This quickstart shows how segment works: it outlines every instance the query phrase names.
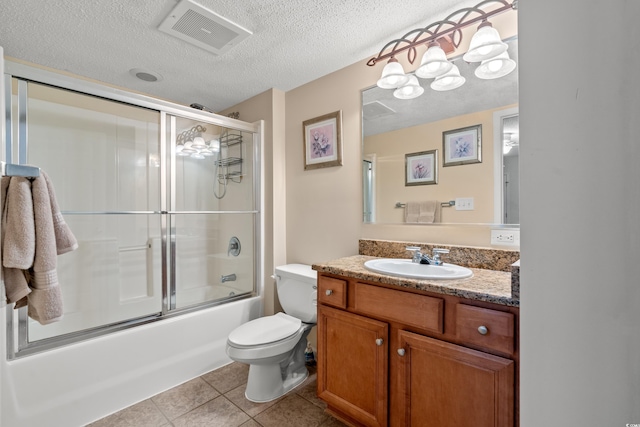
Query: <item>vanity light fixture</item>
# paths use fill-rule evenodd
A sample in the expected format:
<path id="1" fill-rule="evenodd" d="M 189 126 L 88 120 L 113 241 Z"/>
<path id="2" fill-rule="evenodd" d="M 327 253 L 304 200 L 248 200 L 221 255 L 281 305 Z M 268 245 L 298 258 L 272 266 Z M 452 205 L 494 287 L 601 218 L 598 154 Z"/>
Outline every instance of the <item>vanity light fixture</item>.
<path id="1" fill-rule="evenodd" d="M 416 77 L 436 79 L 430 85 L 433 90 L 451 90 L 461 86 L 467 80 L 461 76 L 457 67 L 447 60 L 446 54 L 438 42 L 443 39 L 449 42 L 454 50 L 460 46 L 463 36 L 462 29 L 480 23 L 478 30 L 471 39 L 468 51 L 461 58 L 467 62 L 481 62 L 475 73 L 478 78 L 487 79 L 502 77 L 515 69 L 515 61 L 511 60 L 506 52 L 508 45 L 502 41 L 498 32 L 487 19 L 502 13 L 517 10 L 517 0 L 485 0 L 476 5 L 455 11 L 443 20 L 434 22 L 426 27 L 412 30 L 399 39 L 388 42 L 380 51 L 378 55 L 367 62 L 367 66 L 373 66 L 384 60 L 388 60 L 377 83 L 378 87 L 386 89 L 394 89 L 394 96 L 405 99 L 410 99 L 420 95 L 410 88 L 415 88 L 410 75 L 405 74 L 403 67 L 396 59 L 397 54 L 406 53 L 409 64 L 413 64 L 417 56 L 417 48 L 427 44 L 427 50 L 422 57 L 421 64 L 415 72 Z M 411 94 L 402 98 L 402 92 Z"/>
<path id="2" fill-rule="evenodd" d="M 508 154 L 511 150 L 514 147 L 519 146 L 519 134 L 515 133 L 507 133 L 504 135 L 503 146 L 503 154 Z"/>
<path id="3" fill-rule="evenodd" d="M 455 89 L 461 86 L 465 83 L 466 79 L 461 75 L 457 66 L 453 64 L 453 67 L 445 74 L 436 78 L 430 85 L 431 89 L 438 91 L 446 91 Z"/>
<path id="4" fill-rule="evenodd" d="M 415 72 L 416 76 L 423 78 L 436 78 L 450 71 L 453 66 L 453 64 L 447 60 L 446 54 L 438 42 L 429 42 L 427 51 L 426 51 L 422 58 L 420 67 Z"/>
<path id="5" fill-rule="evenodd" d="M 206 132 L 206 128 L 200 125 L 197 125 L 192 128 L 179 134 L 176 139 L 176 156 L 189 157 L 197 159 L 203 159 L 206 157 L 213 156 L 215 151 L 211 149 L 211 144 L 207 144 L 202 136 L 202 132 Z"/>
<path id="6" fill-rule="evenodd" d="M 478 78 L 485 79 L 493 79 L 502 77 L 512 72 L 516 68 L 516 64 L 514 60 L 511 59 L 506 51 L 494 58 L 488 59 L 481 62 L 480 66 L 477 67 L 474 73 Z"/>
<path id="7" fill-rule="evenodd" d="M 493 58 L 507 50 L 508 45 L 502 41 L 498 32 L 489 21 L 483 21 L 478 28 L 478 30 L 473 36 L 470 43 L 468 52 L 463 55 L 463 60 L 470 62 L 479 62 Z"/>
<path id="8" fill-rule="evenodd" d="M 406 84 L 409 80 L 409 76 L 406 75 L 402 66 L 396 59 L 392 56 L 384 67 L 381 78 L 377 81 L 377 86 L 384 89 L 395 89 Z"/>
<path id="9" fill-rule="evenodd" d="M 414 75 L 409 75 L 408 82 L 404 85 L 396 89 L 393 94 L 395 98 L 404 99 L 411 99 L 415 98 L 419 96 L 424 92 L 424 88 L 420 85 L 416 76 Z"/>

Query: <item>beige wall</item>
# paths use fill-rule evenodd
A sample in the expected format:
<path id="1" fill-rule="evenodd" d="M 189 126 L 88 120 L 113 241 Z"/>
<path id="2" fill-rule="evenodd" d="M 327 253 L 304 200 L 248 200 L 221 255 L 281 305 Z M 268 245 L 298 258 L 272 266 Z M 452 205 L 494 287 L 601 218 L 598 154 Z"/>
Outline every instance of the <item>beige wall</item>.
<path id="1" fill-rule="evenodd" d="M 363 224 L 362 218 L 361 133 L 361 91 L 374 85 L 381 71 L 381 67 L 367 67 L 365 59 L 286 93 L 287 244 L 287 261 L 310 263 L 319 262 L 357 253 L 358 238 L 375 238 L 416 242 L 486 246 L 490 245 L 490 225 L 464 225 L 456 226 L 434 225 Z M 302 121 L 342 109 L 343 119 L 343 166 L 304 171 L 303 162 Z M 441 179 L 449 179 L 455 170 L 491 168 L 493 164 L 493 141 L 491 135 L 492 123 L 489 119 L 484 131 L 483 164 L 446 168 L 452 170 L 441 175 Z M 480 222 L 491 223 L 492 219 L 492 202 L 477 211 L 484 219 Z M 482 186 L 482 199 L 492 200 L 493 184 Z M 461 222 L 476 221 L 466 217 L 470 212 L 456 212 Z M 467 194 L 439 195 L 444 200 L 450 197 L 467 197 Z"/>
<path id="2" fill-rule="evenodd" d="M 360 110 L 361 90 L 374 82 L 379 70 L 368 67 L 362 61 L 297 88 L 286 93 L 287 246 L 287 262 L 315 263 L 357 253 L 362 221 L 361 154 L 361 115 Z M 304 171 L 304 158 L 302 122 L 338 110 L 342 110 L 342 128 L 343 166 L 309 170 Z"/>

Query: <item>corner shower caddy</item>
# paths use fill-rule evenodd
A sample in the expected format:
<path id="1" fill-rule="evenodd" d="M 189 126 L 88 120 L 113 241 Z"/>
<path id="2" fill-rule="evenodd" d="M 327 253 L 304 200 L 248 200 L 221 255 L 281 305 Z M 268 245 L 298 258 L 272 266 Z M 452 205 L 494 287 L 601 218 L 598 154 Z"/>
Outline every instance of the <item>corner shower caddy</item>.
<path id="1" fill-rule="evenodd" d="M 243 138 L 241 133 L 234 133 L 227 130 L 220 136 L 220 153 L 219 157 L 216 161 L 216 165 L 220 168 L 217 175 L 218 182 L 225 185 L 229 181 L 239 183 L 242 181 L 243 173 Z"/>

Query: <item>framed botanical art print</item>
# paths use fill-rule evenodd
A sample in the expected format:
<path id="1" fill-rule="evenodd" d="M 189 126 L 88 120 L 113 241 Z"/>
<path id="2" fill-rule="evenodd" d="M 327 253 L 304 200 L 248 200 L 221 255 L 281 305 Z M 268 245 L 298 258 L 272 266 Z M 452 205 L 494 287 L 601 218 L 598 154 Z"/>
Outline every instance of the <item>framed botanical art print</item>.
<path id="1" fill-rule="evenodd" d="M 481 137 L 482 129 L 480 124 L 468 127 L 462 128 L 443 132 L 443 166 L 452 166 L 469 164 L 481 162 Z"/>
<path id="2" fill-rule="evenodd" d="M 437 150 L 430 150 L 427 151 L 405 154 L 405 186 L 425 185 L 432 184 L 437 184 L 438 175 L 437 166 Z"/>
<path id="3" fill-rule="evenodd" d="M 311 119 L 303 122 L 304 154 L 305 158 L 304 169 L 307 170 L 342 165 L 342 143 L 341 111 L 335 112 Z"/>

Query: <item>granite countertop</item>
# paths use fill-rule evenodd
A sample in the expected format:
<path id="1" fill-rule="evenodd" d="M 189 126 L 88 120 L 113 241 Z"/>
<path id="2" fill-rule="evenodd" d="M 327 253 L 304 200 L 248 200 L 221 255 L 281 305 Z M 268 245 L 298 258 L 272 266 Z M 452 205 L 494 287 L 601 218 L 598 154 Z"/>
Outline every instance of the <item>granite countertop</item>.
<path id="1" fill-rule="evenodd" d="M 376 257 L 363 255 L 355 255 L 312 265 L 313 269 L 319 272 L 344 276 L 368 281 L 393 285 L 404 288 L 408 288 L 455 296 L 468 299 L 483 301 L 504 305 L 519 307 L 519 298 L 512 296 L 511 273 L 507 272 L 475 268 L 470 268 L 473 272 L 473 276 L 465 279 L 445 280 L 420 280 L 379 274 L 368 270 L 363 266 L 366 260 L 376 259 Z"/>

